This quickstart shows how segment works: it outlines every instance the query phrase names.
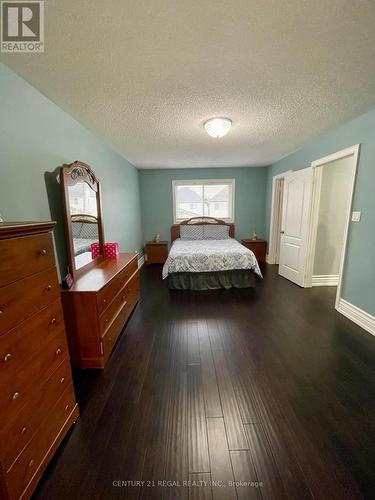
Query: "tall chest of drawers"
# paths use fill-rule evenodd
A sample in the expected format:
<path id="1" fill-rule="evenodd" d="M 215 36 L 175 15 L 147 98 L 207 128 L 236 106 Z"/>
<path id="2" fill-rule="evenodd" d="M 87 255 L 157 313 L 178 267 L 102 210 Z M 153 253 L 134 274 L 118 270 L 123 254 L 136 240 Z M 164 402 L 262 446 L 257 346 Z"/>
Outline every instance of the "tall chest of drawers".
<path id="1" fill-rule="evenodd" d="M 0 498 L 10 500 L 30 497 L 38 481 L 64 436 L 78 417 L 78 408 L 75 399 L 60 297 L 60 289 L 57 276 L 52 237 L 53 222 L 35 223 L 0 223 Z"/>
<path id="2" fill-rule="evenodd" d="M 119 258 L 98 260 L 95 265 L 78 277 L 71 289 L 63 291 L 62 296 L 63 306 L 69 346 L 73 366 L 79 368 L 104 368 L 109 357 L 129 317 L 139 301 L 140 291 L 140 284 L 137 257 L 137 253 L 121 253 Z"/>

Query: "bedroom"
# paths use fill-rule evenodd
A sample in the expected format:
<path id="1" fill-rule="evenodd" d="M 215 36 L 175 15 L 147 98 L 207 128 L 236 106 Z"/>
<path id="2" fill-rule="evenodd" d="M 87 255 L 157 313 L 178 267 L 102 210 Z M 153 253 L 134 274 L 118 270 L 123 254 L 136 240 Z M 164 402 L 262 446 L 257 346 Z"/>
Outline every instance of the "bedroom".
<path id="1" fill-rule="evenodd" d="M 300 3 L 292 0 L 281 6 L 279 2 L 95 2 L 33 2 L 44 8 L 44 52 L 11 53 L 2 43 L 0 55 L 0 254 L 0 437 L 0 498 L 135 498 L 370 498 L 374 489 L 374 362 L 375 304 L 374 227 L 375 91 L 374 54 L 375 10 L 372 4 L 344 1 Z M 355 178 L 343 212 L 341 267 L 331 272 L 342 280 L 300 286 L 280 275 L 274 254 L 276 238 L 274 187 L 277 179 L 309 171 L 312 198 L 314 176 L 330 155 L 353 157 Z M 199 239 L 205 249 L 214 241 L 237 240 L 245 259 L 253 258 L 247 245 L 257 253 L 262 278 L 241 267 L 236 270 L 247 287 L 207 290 L 169 290 L 170 278 L 162 279 L 163 264 L 171 248 L 175 225 L 223 231 L 223 240 Z M 295 260 L 298 272 L 305 277 L 309 267 L 313 213 L 297 208 L 290 213 L 303 229 L 303 259 Z M 232 126 L 222 138 L 210 137 L 204 125 L 211 118 L 229 118 Z M 118 243 L 121 256 L 104 258 L 105 243 Z M 183 224 L 193 216 L 220 219 L 195 224 Z M 6 2 L 20 20 L 25 13 L 16 2 Z M 60 287 L 69 272 L 74 280 L 70 289 Z M 99 257 L 91 253 L 91 243 L 98 243 Z M 32 221 L 36 224 L 12 225 L 9 221 Z M 80 186 L 89 194 L 82 205 Z M 325 268 L 311 275 L 329 276 Z M 335 197 L 327 206 L 339 206 Z M 192 247 L 191 230 L 186 245 Z"/>

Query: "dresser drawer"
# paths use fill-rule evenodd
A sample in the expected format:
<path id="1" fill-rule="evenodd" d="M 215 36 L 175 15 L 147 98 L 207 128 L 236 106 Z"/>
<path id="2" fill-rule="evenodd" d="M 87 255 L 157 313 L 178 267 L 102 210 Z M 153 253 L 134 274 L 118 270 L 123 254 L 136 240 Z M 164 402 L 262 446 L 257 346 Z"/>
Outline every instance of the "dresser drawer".
<path id="1" fill-rule="evenodd" d="M 109 328 L 124 305 L 128 304 L 134 306 L 138 302 L 139 298 L 139 273 L 137 270 L 134 274 L 124 287 L 115 298 L 107 309 L 103 313 L 100 317 L 100 327 L 101 335 L 103 335 L 108 328 Z"/>
<path id="2" fill-rule="evenodd" d="M 60 299 L 56 299 L 53 303 L 32 316 L 20 325 L 0 336 L 0 379 L 8 376 L 7 373 L 18 373 L 24 370 L 31 361 L 34 356 L 44 349 L 45 344 L 58 331 L 64 334 L 64 323 Z"/>
<path id="3" fill-rule="evenodd" d="M 59 433 L 75 407 L 75 400 L 73 387 L 69 386 L 65 391 L 50 413 L 46 417 L 41 426 L 33 438 L 19 456 L 8 472 L 4 475 L 9 495 L 12 500 L 19 497 L 37 472 L 44 459 Z"/>
<path id="4" fill-rule="evenodd" d="M 55 266 L 55 262 L 52 235 L 49 233 L 32 236 L 26 236 L 4 240 L 0 240 L 0 253 L 1 257 L 0 264 L 0 287 L 4 286 L 31 275 Z"/>
<path id="5" fill-rule="evenodd" d="M 47 339 L 42 349 L 38 354 L 32 358 L 31 362 L 25 363 L 16 370 L 6 369 L 2 371 L 0 379 L 0 425 L 4 425 L 4 422 L 13 417 L 29 399 L 30 395 L 37 386 L 57 368 L 57 367 L 68 355 L 67 345 L 63 329 L 59 328 L 52 336 Z"/>
<path id="6" fill-rule="evenodd" d="M 5 332 L 23 321 L 39 310 L 60 297 L 60 291 L 55 267 L 48 270 L 0 288 L 0 334 Z"/>
<path id="7" fill-rule="evenodd" d="M 140 275 L 138 271 L 132 278 L 127 287 L 128 291 L 128 300 L 134 303 L 138 302 L 140 293 Z"/>
<path id="8" fill-rule="evenodd" d="M 30 401 L 11 419 L 7 418 L 4 425 L 0 427 L 0 441 L 2 445 L 0 448 L 0 461 L 7 472 L 16 458 L 25 446 L 31 439 L 45 417 L 49 413 L 64 391 L 72 382 L 70 362 L 67 357 L 63 362 L 44 383 L 34 387 L 30 395 Z"/>
<path id="9" fill-rule="evenodd" d="M 135 306 L 128 303 L 125 303 L 122 309 L 118 313 L 115 319 L 111 325 L 102 337 L 101 339 L 103 351 L 104 359 L 106 363 L 116 342 L 124 327 L 126 322 L 130 315 L 134 307 Z"/>
<path id="10" fill-rule="evenodd" d="M 127 286 L 125 286 L 119 293 L 111 303 L 109 307 L 104 311 L 99 320 L 100 322 L 100 330 L 102 336 L 111 325 L 115 319 L 127 302 L 128 292 Z"/>
<path id="11" fill-rule="evenodd" d="M 102 314 L 105 310 L 110 304 L 113 299 L 121 290 L 138 267 L 137 259 L 135 258 L 117 275 L 103 288 L 99 291 L 97 296 L 98 304 L 98 308 L 99 314 Z"/>

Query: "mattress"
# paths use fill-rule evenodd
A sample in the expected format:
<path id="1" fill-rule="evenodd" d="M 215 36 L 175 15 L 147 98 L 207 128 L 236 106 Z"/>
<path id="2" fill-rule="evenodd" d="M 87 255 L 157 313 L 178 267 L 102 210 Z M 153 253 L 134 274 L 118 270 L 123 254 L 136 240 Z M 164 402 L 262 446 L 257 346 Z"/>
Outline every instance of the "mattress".
<path id="1" fill-rule="evenodd" d="M 224 271 L 245 269 L 254 271 L 258 276 L 262 277 L 258 262 L 253 252 L 242 245 L 236 240 L 232 238 L 217 240 L 184 240 L 179 238 L 174 241 L 167 259 L 163 267 L 162 275 L 164 280 L 169 275 L 173 273 L 186 272 L 201 272 Z"/>

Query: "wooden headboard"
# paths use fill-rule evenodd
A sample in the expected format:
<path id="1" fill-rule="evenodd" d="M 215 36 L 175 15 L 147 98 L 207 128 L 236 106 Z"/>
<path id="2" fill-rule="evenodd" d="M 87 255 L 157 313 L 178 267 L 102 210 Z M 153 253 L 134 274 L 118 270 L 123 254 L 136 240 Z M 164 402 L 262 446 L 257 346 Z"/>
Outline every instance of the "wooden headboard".
<path id="1" fill-rule="evenodd" d="M 229 236 L 234 239 L 235 232 L 235 228 L 234 223 L 228 223 L 222 220 L 217 219 L 212 217 L 195 217 L 187 220 L 183 221 L 179 224 L 175 224 L 171 226 L 171 242 L 180 237 L 180 225 L 190 225 L 194 224 L 205 225 L 209 225 L 213 224 L 218 225 L 225 225 L 229 226 Z"/>

